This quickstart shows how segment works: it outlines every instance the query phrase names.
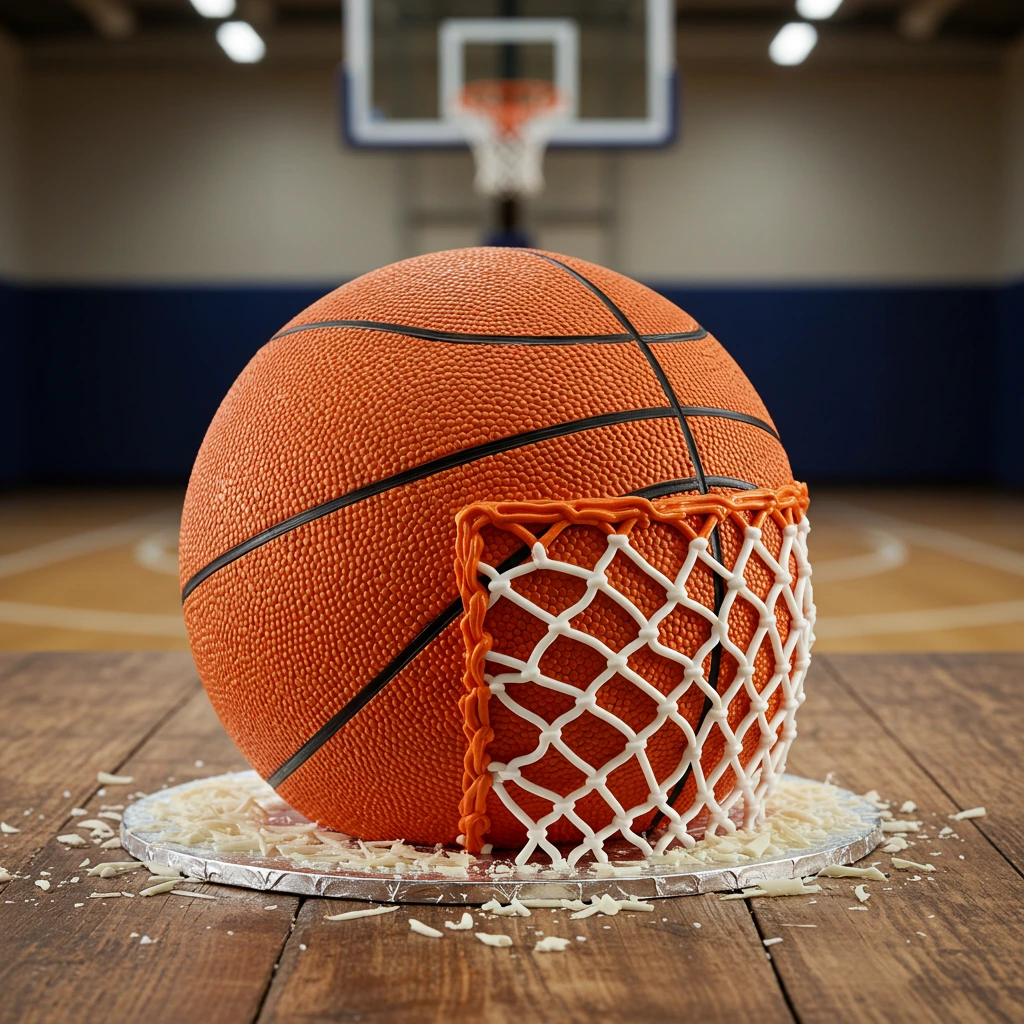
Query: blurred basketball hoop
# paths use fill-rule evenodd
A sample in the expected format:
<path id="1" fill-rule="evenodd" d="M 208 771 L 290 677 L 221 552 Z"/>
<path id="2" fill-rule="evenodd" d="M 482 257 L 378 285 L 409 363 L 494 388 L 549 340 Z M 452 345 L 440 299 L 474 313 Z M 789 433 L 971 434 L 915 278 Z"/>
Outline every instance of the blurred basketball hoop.
<path id="1" fill-rule="evenodd" d="M 468 146 L 475 156 L 475 190 L 497 202 L 500 244 L 515 244 L 522 236 L 520 202 L 544 188 L 543 161 L 548 146 L 607 149 L 663 146 L 673 139 L 676 121 L 673 0 L 606 0 L 600 4 L 563 0 L 439 0 L 426 6 L 417 0 L 346 0 L 342 109 L 345 137 L 353 146 L 419 149 Z"/>

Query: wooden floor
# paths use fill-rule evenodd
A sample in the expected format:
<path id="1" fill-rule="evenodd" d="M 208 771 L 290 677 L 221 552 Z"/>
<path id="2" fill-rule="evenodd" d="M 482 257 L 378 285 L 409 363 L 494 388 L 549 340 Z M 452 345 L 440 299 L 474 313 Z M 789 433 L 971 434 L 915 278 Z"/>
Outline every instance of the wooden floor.
<path id="1" fill-rule="evenodd" d="M 812 492 L 811 547 L 818 618 L 816 651 L 1024 650 L 1024 497 L 977 493 L 816 489 Z M 177 490 L 116 491 L 9 494 L 0 498 L 0 650 L 109 649 L 188 649 L 179 610 L 176 562 L 176 524 L 183 494 Z"/>
<path id="2" fill-rule="evenodd" d="M 858 793 L 874 788 L 897 809 L 910 799 L 920 826 L 904 859 L 934 865 L 935 871 L 906 870 L 880 849 L 869 856 L 889 878 L 866 883 L 867 903 L 854 897 L 855 878 L 824 878 L 815 896 L 724 901 L 716 894 L 657 900 L 655 912 L 571 920 L 561 911 L 536 910 L 531 918 L 477 917 L 475 930 L 511 936 L 514 946 L 498 950 L 443 925 L 458 920 L 464 908 L 420 905 L 361 920 L 327 921 L 324 917 L 363 905 L 183 881 L 181 888 L 213 899 L 166 894 L 137 899 L 148 873 L 138 870 L 109 880 L 87 875 L 82 860 L 129 860 L 123 850 L 65 849 L 55 837 L 78 830 L 71 808 L 84 807 L 92 817 L 131 794 L 238 767 L 241 761 L 213 714 L 187 655 L 178 653 L 0 654 L 0 818 L 20 830 L 0 836 L 0 863 L 13 878 L 0 886 L 0 1024 L 54 1024 L 68 1020 L 227 1024 L 300 1024 L 375 1020 L 381 1024 L 654 1022 L 956 1024 L 1021 1021 L 1024 996 L 1020 911 L 1024 898 L 1024 792 L 1022 654 L 823 655 L 811 667 L 790 769 L 813 778 L 827 775 Z M 533 948 L 541 932 L 572 940 L 564 953 L 536 953 Z M 132 776 L 132 786 L 99 788 L 98 769 Z M 410 916 L 442 931 L 440 940 L 410 931 Z M 986 816 L 950 821 L 951 813 L 983 805 Z"/>

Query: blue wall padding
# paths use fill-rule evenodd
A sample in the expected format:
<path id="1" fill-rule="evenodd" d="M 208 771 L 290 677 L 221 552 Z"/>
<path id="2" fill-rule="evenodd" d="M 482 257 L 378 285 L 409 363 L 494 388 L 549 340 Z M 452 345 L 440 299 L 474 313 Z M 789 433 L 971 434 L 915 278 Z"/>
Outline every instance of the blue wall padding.
<path id="1" fill-rule="evenodd" d="M 968 485 L 990 477 L 994 470 L 990 439 L 996 321 L 991 289 L 980 287 L 936 288 L 803 288 L 713 289 L 661 287 L 662 292 L 693 315 L 723 343 L 754 383 L 775 421 L 798 478 L 815 480 L 942 481 Z"/>
<path id="2" fill-rule="evenodd" d="M 1016 488 L 1024 488 L 1024 281 L 1002 290 L 998 298 L 999 325 L 998 342 L 995 363 L 995 388 L 991 398 L 993 406 L 993 459 L 997 480 Z"/>
<path id="3" fill-rule="evenodd" d="M 25 478 L 29 472 L 26 431 L 28 414 L 27 397 L 28 368 L 27 364 L 28 350 L 27 333 L 24 313 L 25 301 L 23 292 L 7 283 L 0 282 L 0 483 Z"/>
<path id="4" fill-rule="evenodd" d="M 659 289 L 694 315 L 723 342 L 758 388 L 779 428 L 798 478 L 815 480 L 1024 485 L 1020 438 L 1018 385 L 1024 377 L 1024 285 L 1003 289 L 984 287 L 680 287 L 661 284 Z M 128 482 L 184 479 L 219 400 L 251 356 L 283 323 L 329 289 L 326 284 L 304 287 L 66 287 L 0 288 L 0 439 L 0 482 Z"/>

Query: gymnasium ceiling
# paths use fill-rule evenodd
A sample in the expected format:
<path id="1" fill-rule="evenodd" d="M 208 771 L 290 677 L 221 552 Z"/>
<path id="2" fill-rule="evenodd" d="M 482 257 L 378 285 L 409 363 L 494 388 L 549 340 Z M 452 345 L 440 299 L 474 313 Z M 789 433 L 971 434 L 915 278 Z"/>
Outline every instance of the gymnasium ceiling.
<path id="1" fill-rule="evenodd" d="M 0 26 L 19 42 L 30 61 L 61 64 L 100 60 L 120 65 L 128 63 L 188 64 L 226 61 L 213 40 L 213 23 L 197 14 L 188 0 L 0 0 Z M 935 66 L 996 62 L 1008 46 L 1024 37 L 1024 0 L 845 0 L 834 17 L 818 24 L 821 39 L 819 60 L 824 63 L 925 64 Z M 794 18 L 793 0 L 676 0 L 681 60 L 724 62 L 764 61 L 766 43 L 781 24 Z M 251 21 L 268 41 L 268 62 L 336 62 L 340 54 L 340 0 L 238 0 L 238 16 Z M 907 23 L 924 10 L 932 29 L 917 38 Z M 583 16 L 591 0 L 580 3 Z"/>

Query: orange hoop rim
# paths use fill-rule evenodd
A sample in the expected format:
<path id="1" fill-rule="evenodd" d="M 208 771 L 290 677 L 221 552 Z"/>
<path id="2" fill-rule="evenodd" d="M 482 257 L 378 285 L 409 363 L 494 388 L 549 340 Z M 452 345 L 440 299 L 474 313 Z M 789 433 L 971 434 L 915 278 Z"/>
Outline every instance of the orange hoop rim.
<path id="1" fill-rule="evenodd" d="M 532 119 L 556 109 L 561 104 L 561 95 L 552 82 L 536 79 L 481 79 L 466 84 L 459 93 L 458 104 L 463 111 L 490 118 L 496 126 L 499 136 L 516 136 L 523 125 Z"/>

